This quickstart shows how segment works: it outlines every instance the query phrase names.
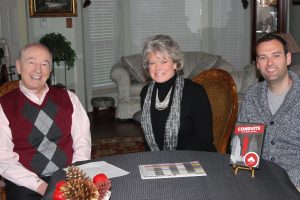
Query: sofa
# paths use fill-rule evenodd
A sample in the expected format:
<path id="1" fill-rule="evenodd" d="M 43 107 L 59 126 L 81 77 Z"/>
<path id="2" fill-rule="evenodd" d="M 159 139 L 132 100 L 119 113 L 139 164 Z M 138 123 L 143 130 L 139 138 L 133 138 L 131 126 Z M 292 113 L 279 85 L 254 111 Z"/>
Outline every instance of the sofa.
<path id="1" fill-rule="evenodd" d="M 150 82 L 151 79 L 147 71 L 142 67 L 142 59 L 140 54 L 134 54 L 136 55 L 123 56 L 120 61 L 114 64 L 111 71 L 111 78 L 117 87 L 118 95 L 116 110 L 116 117 L 120 119 L 127 119 L 132 118 L 135 113 L 141 109 L 140 100 L 140 92 L 143 86 Z M 228 62 L 220 56 L 198 51 L 200 52 L 184 52 L 184 60 L 183 77 L 192 79 L 202 71 L 207 69 L 214 68 L 224 69 L 231 74 L 237 86 L 238 95 L 240 100 L 246 88 L 257 81 L 255 66 L 251 65 L 245 67 L 244 71 L 236 71 L 233 65 Z"/>

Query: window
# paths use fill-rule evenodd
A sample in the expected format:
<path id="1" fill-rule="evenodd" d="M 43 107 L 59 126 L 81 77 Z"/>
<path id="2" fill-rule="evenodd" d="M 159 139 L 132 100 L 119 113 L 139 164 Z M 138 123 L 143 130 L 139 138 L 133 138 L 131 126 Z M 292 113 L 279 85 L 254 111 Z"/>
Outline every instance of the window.
<path id="1" fill-rule="evenodd" d="M 201 1 L 197 0 L 150 0 L 130 0 L 131 43 L 131 50 L 133 53 L 137 53 L 141 52 L 143 43 L 147 37 L 159 34 L 167 34 L 174 38 L 184 51 L 201 50 Z"/>
<path id="2" fill-rule="evenodd" d="M 210 52 L 217 55 L 221 55 L 224 59 L 231 63 L 237 70 L 243 70 L 244 67 L 250 63 L 250 39 L 251 35 L 250 28 L 250 9 L 246 10 L 242 8 L 242 3 L 237 3 L 233 0 L 212 0 L 212 17 L 211 30 L 210 35 L 213 37 L 209 40 Z"/>
<path id="3" fill-rule="evenodd" d="M 88 39 L 89 46 L 87 50 L 89 51 L 89 59 L 87 68 L 91 70 L 91 82 L 93 88 L 112 84 L 110 77 L 111 68 L 115 62 L 117 58 L 116 52 L 117 44 L 117 29 L 116 31 L 117 23 L 117 0 L 93 0 L 91 6 L 88 7 L 87 16 L 88 28 L 89 30 L 87 31 L 88 37 L 84 37 Z"/>

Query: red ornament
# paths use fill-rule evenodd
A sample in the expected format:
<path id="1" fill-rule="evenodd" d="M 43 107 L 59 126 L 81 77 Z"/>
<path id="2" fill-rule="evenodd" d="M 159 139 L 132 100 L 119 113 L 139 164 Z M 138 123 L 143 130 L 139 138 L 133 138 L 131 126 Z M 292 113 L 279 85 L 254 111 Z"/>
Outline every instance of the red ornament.
<path id="1" fill-rule="evenodd" d="M 98 173 L 95 177 L 94 175 L 93 182 L 94 184 L 106 182 L 108 179 L 106 175 L 102 173 L 99 174 Z"/>
<path id="2" fill-rule="evenodd" d="M 59 181 L 56 183 L 55 190 L 53 194 L 53 200 L 66 200 L 64 197 L 63 193 L 61 192 L 60 188 L 66 184 L 66 181 L 64 180 L 60 180 L 62 181 Z"/>
<path id="3" fill-rule="evenodd" d="M 64 197 L 63 193 L 60 191 L 60 188 L 56 188 L 53 194 L 53 200 L 66 200 Z"/>
<path id="4" fill-rule="evenodd" d="M 66 184 L 66 181 L 64 180 L 60 180 L 62 181 L 58 181 L 56 184 L 56 187 L 54 187 L 60 189 L 61 187 L 62 186 Z"/>

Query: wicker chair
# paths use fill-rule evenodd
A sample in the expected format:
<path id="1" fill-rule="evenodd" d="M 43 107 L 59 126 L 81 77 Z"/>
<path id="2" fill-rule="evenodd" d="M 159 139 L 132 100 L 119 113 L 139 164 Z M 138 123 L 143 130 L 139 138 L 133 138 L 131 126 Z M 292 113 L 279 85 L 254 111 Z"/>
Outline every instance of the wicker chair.
<path id="1" fill-rule="evenodd" d="M 230 74 L 224 70 L 218 69 L 210 69 L 202 72 L 192 80 L 202 85 L 205 89 L 208 95 L 211 104 L 213 116 L 213 124 L 214 144 L 219 154 L 220 153 L 226 153 L 228 149 L 230 136 L 233 130 L 236 121 L 238 104 L 237 99 L 237 89 L 235 84 Z"/>
<path id="2" fill-rule="evenodd" d="M 19 80 L 13 80 L 15 81 L 11 81 L 7 82 L 0 86 L 0 97 L 13 90 L 14 89 L 19 87 Z"/>
<path id="3" fill-rule="evenodd" d="M 15 80 L 13 81 L 5 82 L 4 84 L 0 86 L 0 97 L 13 90 L 14 89 L 19 87 L 19 80 Z M 0 194 L 1 200 L 6 200 L 6 195 L 5 184 L 4 180 L 0 175 Z"/>
<path id="4" fill-rule="evenodd" d="M 2 200 L 6 200 L 6 196 L 5 183 L 3 178 L 1 176 L 0 178 L 0 199 Z"/>

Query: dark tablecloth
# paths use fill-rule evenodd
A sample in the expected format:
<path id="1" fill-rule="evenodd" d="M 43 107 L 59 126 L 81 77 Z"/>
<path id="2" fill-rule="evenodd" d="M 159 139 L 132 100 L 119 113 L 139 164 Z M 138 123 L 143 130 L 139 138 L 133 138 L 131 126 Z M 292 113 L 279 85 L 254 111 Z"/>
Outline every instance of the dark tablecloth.
<path id="1" fill-rule="evenodd" d="M 112 185 L 111 191 L 112 193 L 111 200 L 156 200 L 160 199 L 165 200 L 195 200 L 199 199 L 224 200 L 239 200 L 243 199 L 256 200 L 286 200 L 284 199 L 293 200 L 300 199 L 299 193 L 290 181 L 286 172 L 279 166 L 269 161 L 261 160 L 260 169 L 255 171 L 255 178 L 251 178 L 251 172 L 246 170 L 239 170 L 238 174 L 235 176 L 232 168 L 229 164 L 229 155 L 215 153 L 194 151 L 162 151 L 158 152 L 145 152 L 114 156 L 97 159 L 88 162 L 103 160 L 131 173 L 128 175 L 111 179 Z M 142 180 L 139 172 L 138 165 L 145 164 L 163 163 L 199 161 L 208 176 L 195 177 Z M 54 188 L 57 181 L 65 178 L 65 172 L 61 170 L 52 176 L 51 180 L 44 199 L 51 199 Z M 76 164 L 82 164 L 87 162 L 81 162 Z"/>

